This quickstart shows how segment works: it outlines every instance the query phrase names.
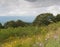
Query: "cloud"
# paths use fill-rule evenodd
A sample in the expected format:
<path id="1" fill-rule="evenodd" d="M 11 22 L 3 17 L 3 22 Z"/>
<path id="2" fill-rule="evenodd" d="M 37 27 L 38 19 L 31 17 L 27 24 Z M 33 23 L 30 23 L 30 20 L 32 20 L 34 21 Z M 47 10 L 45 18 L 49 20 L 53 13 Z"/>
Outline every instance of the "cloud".
<path id="1" fill-rule="evenodd" d="M 54 14 L 55 15 L 60 14 L 60 6 L 58 6 L 54 5 L 56 6 L 51 6 L 47 8 L 47 11 Z"/>
<path id="2" fill-rule="evenodd" d="M 55 14 L 60 12 L 60 0 L 0 0 L 0 16 L 35 16 L 41 13 L 51 12 L 51 13 Z"/>
<path id="3" fill-rule="evenodd" d="M 34 4 L 35 6 L 39 5 L 40 7 L 45 7 L 53 5 L 60 5 L 60 0 L 25 0 L 27 1 Z M 42 6 L 40 6 L 40 5 L 41 5 Z"/>
<path id="4" fill-rule="evenodd" d="M 34 2 L 38 0 L 36 0 L 27 0 L 25 1 Z"/>

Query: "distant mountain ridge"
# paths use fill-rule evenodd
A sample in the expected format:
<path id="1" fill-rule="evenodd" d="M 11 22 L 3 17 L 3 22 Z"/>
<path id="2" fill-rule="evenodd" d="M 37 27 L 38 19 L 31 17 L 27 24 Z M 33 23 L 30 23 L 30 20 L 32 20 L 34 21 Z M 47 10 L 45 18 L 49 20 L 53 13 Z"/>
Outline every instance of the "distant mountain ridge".
<path id="1" fill-rule="evenodd" d="M 18 20 L 21 20 L 25 22 L 30 22 L 30 23 L 34 21 L 35 17 L 36 16 L 0 16 L 0 22 L 3 23 L 4 23 L 11 20 L 16 20 L 14 21 Z"/>

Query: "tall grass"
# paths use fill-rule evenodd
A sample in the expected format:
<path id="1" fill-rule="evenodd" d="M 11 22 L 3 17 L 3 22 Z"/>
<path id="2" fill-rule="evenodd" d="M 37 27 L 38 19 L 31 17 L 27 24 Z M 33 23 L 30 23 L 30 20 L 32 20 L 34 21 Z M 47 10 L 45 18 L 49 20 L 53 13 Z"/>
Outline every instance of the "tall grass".
<path id="1" fill-rule="evenodd" d="M 57 23 L 54 23 L 47 26 L 39 27 L 38 26 L 27 26 L 28 27 L 8 28 L 8 29 L 0 29 L 0 44 L 1 44 L 1 47 L 43 47 L 44 46 L 44 47 L 53 47 L 54 46 L 55 47 L 55 44 L 57 46 L 58 45 L 58 47 L 59 47 L 60 45 L 59 45 L 59 42 L 60 40 L 57 39 L 57 40 L 54 39 L 54 32 L 56 34 L 56 30 L 58 32 L 57 30 L 58 30 L 58 28 L 60 28 L 60 22 Z M 60 39 L 60 35 L 58 35 L 59 39 Z M 48 34 L 49 34 L 49 37 L 48 37 Z M 59 30 L 60 31 L 60 30 Z M 60 32 L 59 33 L 60 33 Z M 46 36 L 47 36 L 47 37 Z M 50 42 L 51 41 L 51 42 Z M 56 41 L 56 42 L 55 42 Z"/>

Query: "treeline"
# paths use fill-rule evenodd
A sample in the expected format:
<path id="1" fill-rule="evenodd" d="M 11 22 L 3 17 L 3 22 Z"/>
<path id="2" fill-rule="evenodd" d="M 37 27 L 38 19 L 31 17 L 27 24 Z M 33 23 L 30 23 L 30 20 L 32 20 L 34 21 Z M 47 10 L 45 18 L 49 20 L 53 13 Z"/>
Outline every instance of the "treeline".
<path id="1" fill-rule="evenodd" d="M 53 14 L 49 13 L 45 13 L 38 15 L 34 21 L 33 23 L 34 27 L 35 25 L 40 26 L 48 25 L 52 23 L 55 23 L 60 21 L 60 14 L 57 14 L 55 17 Z"/>
<path id="2" fill-rule="evenodd" d="M 52 23 L 55 23 L 60 21 L 60 14 L 57 14 L 55 17 L 53 14 L 49 13 L 45 13 L 38 15 L 33 22 L 34 23 L 27 23 L 20 20 L 14 21 L 9 21 L 5 23 L 4 24 L 3 26 L 0 22 L 0 28 L 6 28 L 11 27 L 15 28 L 16 27 L 20 27 L 31 26 L 31 25 L 34 26 L 41 26 L 48 25 Z"/>
<path id="3" fill-rule="evenodd" d="M 0 28 L 5 28 L 14 27 L 12 28 L 20 27 L 29 26 L 31 23 L 24 22 L 20 20 L 15 21 L 11 20 L 12 21 L 9 21 L 5 23 L 4 24 L 3 26 L 0 22 Z"/>

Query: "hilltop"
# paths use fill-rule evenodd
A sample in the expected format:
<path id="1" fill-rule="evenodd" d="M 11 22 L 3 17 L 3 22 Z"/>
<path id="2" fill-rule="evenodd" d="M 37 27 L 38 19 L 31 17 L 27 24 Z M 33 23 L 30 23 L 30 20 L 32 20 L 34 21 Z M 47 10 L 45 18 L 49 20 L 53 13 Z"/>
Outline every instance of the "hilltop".
<path id="1" fill-rule="evenodd" d="M 4 28 L 1 28 L 2 27 L 0 23 L 0 46 L 1 47 L 60 47 L 60 14 L 56 15 L 58 16 L 53 16 L 53 14 L 49 13 L 43 13 L 45 14 L 41 14 L 37 16 L 33 23 L 29 24 L 31 23 L 26 23 L 20 20 L 17 21 L 19 22 L 15 21 L 9 21 L 5 23 L 7 25 L 3 26 Z M 26 27 L 26 25 L 27 25 L 27 26 Z M 7 28 L 5 28 L 5 27 L 6 27 Z"/>

